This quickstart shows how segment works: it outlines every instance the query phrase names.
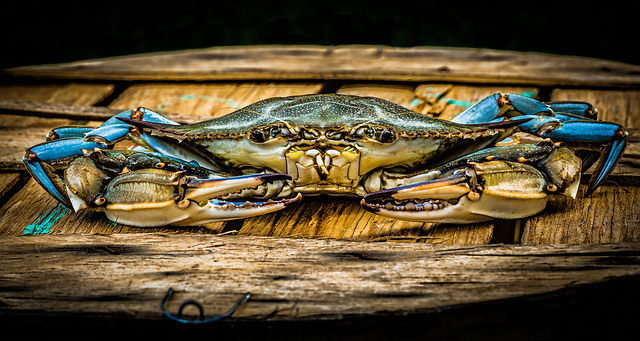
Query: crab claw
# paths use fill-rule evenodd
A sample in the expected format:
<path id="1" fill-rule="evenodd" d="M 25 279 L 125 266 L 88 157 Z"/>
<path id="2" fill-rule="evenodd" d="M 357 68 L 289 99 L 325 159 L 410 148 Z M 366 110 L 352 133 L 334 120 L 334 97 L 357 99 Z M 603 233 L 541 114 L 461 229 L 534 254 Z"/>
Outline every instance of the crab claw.
<path id="1" fill-rule="evenodd" d="M 40 175 L 39 181 L 49 184 L 46 188 L 63 204 L 75 210 L 90 209 L 104 212 L 109 219 L 115 222 L 134 226 L 199 225 L 215 221 L 238 219 L 273 212 L 301 200 L 301 195 L 291 196 L 288 183 L 291 179 L 290 175 L 275 173 L 224 177 L 205 168 L 157 153 L 134 151 L 117 151 L 96 149 L 84 151 L 82 156 L 72 156 L 59 160 L 45 161 L 31 154 L 25 161 L 33 175 Z M 48 156 L 41 150 L 40 155 Z"/>
<path id="2" fill-rule="evenodd" d="M 370 193 L 362 199 L 361 204 L 367 210 L 390 218 L 424 222 L 470 223 L 497 219 L 513 219 L 522 218 L 536 214 L 544 209 L 549 194 L 560 194 L 575 197 L 580 179 L 580 160 L 568 148 L 556 148 L 547 157 L 532 165 L 524 162 L 517 162 L 490 158 L 480 162 L 470 162 L 450 170 L 433 180 Z"/>
<path id="3" fill-rule="evenodd" d="M 260 174 L 226 178 L 204 179 L 151 169 L 132 171 L 113 180 L 105 190 L 103 209 L 110 220 L 120 223 L 137 226 L 182 225 L 202 225 L 210 222 L 245 218 L 277 211 L 301 200 L 301 194 L 291 198 L 278 198 L 268 199 L 264 196 L 270 189 L 259 191 L 260 186 L 272 186 L 282 188 L 282 183 L 292 178 L 285 174 Z M 176 185 L 179 192 L 184 191 L 176 196 Z M 278 193 L 271 190 L 270 196 Z M 151 186 L 155 190 L 146 192 Z M 226 200 L 225 196 L 234 198 Z"/>

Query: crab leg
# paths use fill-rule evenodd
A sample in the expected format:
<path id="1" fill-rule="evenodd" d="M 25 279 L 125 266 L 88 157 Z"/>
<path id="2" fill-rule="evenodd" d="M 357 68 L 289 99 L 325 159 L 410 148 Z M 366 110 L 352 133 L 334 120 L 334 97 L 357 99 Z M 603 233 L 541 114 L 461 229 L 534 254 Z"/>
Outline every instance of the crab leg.
<path id="1" fill-rule="evenodd" d="M 519 126 L 525 131 L 535 133 L 541 137 L 565 142 L 569 145 L 573 145 L 580 150 L 583 163 L 582 172 L 586 171 L 597 161 L 596 169 L 589 182 L 585 196 L 592 194 L 602 183 L 612 171 L 624 152 L 629 134 L 618 124 L 593 120 L 579 116 L 567 114 L 557 114 L 552 117 L 538 116 L 534 119 Z M 594 144 L 605 145 L 603 152 L 593 149 Z"/>
<path id="2" fill-rule="evenodd" d="M 578 116 L 596 120 L 597 116 L 597 111 L 590 103 L 582 102 L 546 102 L 545 104 L 555 112 L 557 117 L 557 113 L 563 113 Z"/>
<path id="3" fill-rule="evenodd" d="M 440 174 L 436 179 L 371 193 L 365 196 L 361 203 L 365 209 L 381 215 L 396 219 L 429 222 L 472 223 L 498 218 L 505 219 L 514 219 L 530 216 L 544 210 L 549 194 L 559 194 L 575 197 L 580 179 L 580 161 L 569 148 L 561 147 L 548 142 L 538 144 L 495 147 L 457 159 L 436 169 Z"/>
<path id="4" fill-rule="evenodd" d="M 155 151 L 187 161 L 197 162 L 200 165 L 216 170 L 220 170 L 216 165 L 187 149 L 176 144 L 169 143 L 166 141 L 146 133 L 125 122 L 143 122 L 167 125 L 179 125 L 178 123 L 163 116 L 151 110 L 141 107 L 135 110 L 128 110 L 116 115 L 108 120 L 99 127 L 95 128 L 80 126 L 69 126 L 59 127 L 51 131 L 48 135 L 47 140 L 52 140 L 66 138 L 80 138 L 86 141 L 94 142 L 102 144 L 101 148 L 110 147 L 120 141 L 127 139 L 147 150 Z"/>
<path id="5" fill-rule="evenodd" d="M 477 124 L 500 121 L 505 117 L 531 118 L 528 122 L 519 125 L 520 130 L 543 137 L 565 142 L 582 150 L 579 154 L 583 160 L 583 172 L 590 168 L 593 163 L 597 162 L 596 170 L 591 178 L 585 195 L 589 195 L 597 189 L 611 172 L 622 155 L 626 146 L 628 133 L 618 124 L 599 121 L 595 119 L 597 112 L 590 104 L 582 102 L 554 102 L 544 103 L 522 95 L 496 93 L 486 98 L 451 120 L 458 123 Z M 606 146 L 603 148 L 594 146 Z"/>
<path id="6" fill-rule="evenodd" d="M 43 143 L 32 147 L 27 150 L 23 158 L 25 164 L 28 171 L 36 181 L 60 202 L 70 207 L 71 204 L 66 195 L 61 192 L 61 184 L 54 174 L 55 170 L 54 165 L 59 163 L 63 163 L 68 160 L 83 154 L 83 150 L 91 150 L 97 148 L 104 148 L 104 144 L 93 142 L 87 142 L 81 139 L 73 138 L 66 138 Z M 48 163 L 53 162 L 53 166 Z"/>

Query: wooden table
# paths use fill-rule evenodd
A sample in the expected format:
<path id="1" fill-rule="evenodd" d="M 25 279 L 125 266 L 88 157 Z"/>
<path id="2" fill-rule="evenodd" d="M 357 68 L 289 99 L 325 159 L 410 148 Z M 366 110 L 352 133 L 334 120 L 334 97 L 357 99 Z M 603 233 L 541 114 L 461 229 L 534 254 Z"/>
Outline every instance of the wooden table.
<path id="1" fill-rule="evenodd" d="M 56 330 L 117 326 L 142 335 L 169 335 L 201 330 L 218 334 L 231 331 L 245 337 L 337 336 L 346 333 L 368 337 L 402 336 L 477 337 L 548 337 L 620 333 L 637 321 L 640 277 L 640 186 L 638 170 L 640 157 L 640 66 L 593 59 L 489 50 L 358 46 L 258 46 L 217 48 L 122 57 L 54 65 L 27 66 L 5 70 L 0 87 L 0 269 L 0 321 L 23 328 L 25 333 L 45 327 Z M 465 225 L 415 223 L 388 219 L 365 212 L 354 198 L 307 198 L 291 209 L 259 217 L 195 227 L 138 228 L 111 223 L 100 212 L 73 213 L 50 197 L 25 172 L 20 160 L 26 148 L 42 141 L 51 127 L 76 122 L 95 124 L 122 110 L 142 106 L 165 113 L 180 122 L 193 122 L 221 115 L 267 97 L 332 92 L 382 97 L 428 115 L 449 119 L 483 97 L 498 92 L 526 94 L 545 101 L 570 100 L 589 101 L 598 108 L 602 119 L 624 124 L 630 133 L 630 145 L 608 182 L 587 199 L 582 185 L 577 200 L 554 198 L 542 214 L 525 219 Z M 162 317 L 159 304 L 170 286 L 176 291 L 166 308 L 173 313 L 187 297 L 202 302 L 206 315 L 221 314 L 249 290 L 253 297 L 228 320 L 200 326 L 184 326 Z"/>

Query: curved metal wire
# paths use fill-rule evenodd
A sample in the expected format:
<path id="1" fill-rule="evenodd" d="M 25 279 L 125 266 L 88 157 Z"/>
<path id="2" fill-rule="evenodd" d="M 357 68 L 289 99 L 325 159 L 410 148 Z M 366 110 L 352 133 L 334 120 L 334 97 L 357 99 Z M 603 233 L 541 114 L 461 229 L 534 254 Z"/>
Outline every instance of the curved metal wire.
<path id="1" fill-rule="evenodd" d="M 164 316 L 179 323 L 192 324 L 201 324 L 215 322 L 230 317 L 233 313 L 250 299 L 251 293 L 247 292 L 239 301 L 226 312 L 221 315 L 216 316 L 205 319 L 204 314 L 204 310 L 201 304 L 197 301 L 190 299 L 183 301 L 179 307 L 176 315 L 174 316 L 167 311 L 165 307 L 166 303 L 174 293 L 173 288 L 169 288 L 161 303 L 161 309 Z M 184 308 L 189 305 L 194 305 L 199 311 L 199 315 L 197 320 L 182 319 L 182 315 Z"/>

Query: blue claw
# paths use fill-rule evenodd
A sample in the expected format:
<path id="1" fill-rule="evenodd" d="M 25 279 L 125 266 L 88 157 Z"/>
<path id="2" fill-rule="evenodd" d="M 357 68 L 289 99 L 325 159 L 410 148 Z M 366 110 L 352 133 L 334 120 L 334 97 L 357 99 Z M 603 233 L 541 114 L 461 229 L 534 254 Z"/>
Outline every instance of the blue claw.
<path id="1" fill-rule="evenodd" d="M 32 147 L 28 150 L 25 158 L 31 160 L 44 161 L 44 162 L 62 159 L 83 154 L 82 149 L 92 150 L 96 148 L 106 148 L 105 144 L 96 142 L 84 141 L 83 139 L 71 138 L 61 139 L 40 144 Z"/>
<path id="2" fill-rule="evenodd" d="M 467 109 L 455 117 L 451 121 L 456 123 L 471 124 L 483 123 L 491 121 L 500 115 L 500 107 L 497 103 L 500 98 L 500 94 L 497 93 L 485 98 L 471 107 Z"/>
<path id="3" fill-rule="evenodd" d="M 67 198 L 67 196 L 61 193 L 58 189 L 53 183 L 39 162 L 29 162 L 26 160 L 24 161 L 31 176 L 44 188 L 55 198 L 60 202 L 69 208 L 73 207 L 71 203 Z"/>
<path id="4" fill-rule="evenodd" d="M 628 137 L 628 133 L 619 129 L 616 133 L 615 137 L 606 147 L 602 154 L 601 158 L 599 160 L 593 175 L 590 180 L 588 186 L 585 196 L 591 195 L 603 182 L 610 174 L 621 157 L 626 147 Z"/>
<path id="5" fill-rule="evenodd" d="M 506 119 L 521 118 L 529 120 L 518 124 L 521 130 L 541 137 L 577 144 L 579 148 L 582 143 L 607 145 L 602 153 L 597 150 L 576 150 L 583 162 L 583 172 L 590 168 L 596 162 L 597 166 L 587 190 L 587 195 L 591 194 L 606 178 L 611 172 L 623 153 L 627 142 L 627 134 L 620 125 L 596 120 L 597 111 L 591 104 L 583 102 L 552 102 L 544 103 L 525 96 L 514 94 L 502 94 L 496 93 L 482 100 L 453 119 L 453 123 L 474 124 L 500 122 Z"/>
<path id="6" fill-rule="evenodd" d="M 120 118 L 133 119 L 143 120 L 141 121 L 156 123 L 175 125 L 179 125 L 180 124 L 159 114 L 149 109 L 140 106 L 137 110 L 128 110 L 118 114 L 112 117 L 103 124 L 103 126 L 108 125 L 120 124 L 123 122 L 118 119 Z"/>

